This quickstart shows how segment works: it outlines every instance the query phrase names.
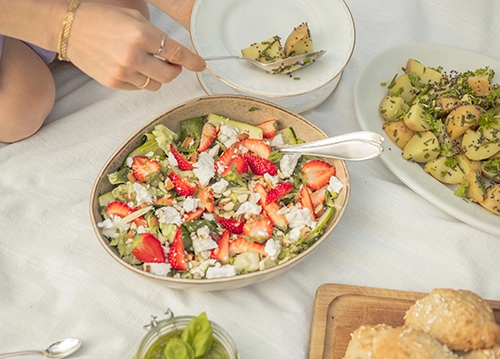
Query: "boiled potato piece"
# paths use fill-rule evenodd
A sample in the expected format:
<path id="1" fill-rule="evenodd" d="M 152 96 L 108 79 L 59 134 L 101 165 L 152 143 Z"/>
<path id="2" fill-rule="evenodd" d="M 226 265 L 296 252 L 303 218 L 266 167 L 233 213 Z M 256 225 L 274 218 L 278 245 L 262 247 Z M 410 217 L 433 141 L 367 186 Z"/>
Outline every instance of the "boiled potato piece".
<path id="1" fill-rule="evenodd" d="M 424 110 L 422 106 L 418 104 L 413 104 L 403 118 L 404 121 L 410 130 L 417 132 L 423 132 L 429 130 L 429 125 L 424 119 L 425 114 Z"/>
<path id="2" fill-rule="evenodd" d="M 247 58 L 252 59 L 258 60 L 259 62 L 266 63 L 277 61 L 285 57 L 281 43 L 281 38 L 277 35 L 266 40 L 256 43 L 252 44 L 248 47 L 241 50 L 242 55 Z"/>
<path id="3" fill-rule="evenodd" d="M 399 96 L 403 98 L 405 102 L 409 102 L 416 95 L 415 89 L 410 80 L 407 74 L 403 74 L 396 78 L 392 86 L 389 90 L 391 96 Z"/>
<path id="4" fill-rule="evenodd" d="M 500 151 L 500 143 L 491 143 L 493 142 L 486 137 L 481 128 L 476 131 L 469 129 L 464 133 L 462 140 L 462 146 L 465 150 L 465 154 L 469 159 L 478 161 L 490 158 L 493 155 Z"/>
<path id="5" fill-rule="evenodd" d="M 461 102 L 461 100 L 456 98 L 440 96 L 436 98 L 436 106 L 440 108 L 440 114 L 442 115 L 450 112 L 460 106 Z"/>
<path id="6" fill-rule="evenodd" d="M 481 169 L 484 176 L 489 179 L 496 182 L 500 182 L 500 159 L 489 159 L 491 160 L 482 161 L 481 164 Z"/>
<path id="7" fill-rule="evenodd" d="M 402 157 L 406 160 L 409 160 L 421 163 L 429 162 L 435 159 L 439 156 L 440 152 L 440 145 L 438 140 L 434 133 L 430 131 L 425 131 L 427 132 L 416 133 L 408 142 L 403 151 Z"/>
<path id="8" fill-rule="evenodd" d="M 416 73 L 419 77 L 419 82 L 422 84 L 426 84 L 439 83 L 442 78 L 442 74 L 438 71 L 431 68 L 425 66 L 417 60 L 413 59 L 408 59 L 405 70 L 407 74 L 411 72 Z"/>
<path id="9" fill-rule="evenodd" d="M 414 131 L 410 130 L 402 119 L 395 121 L 386 121 L 383 126 L 384 131 L 393 143 L 395 143 L 402 151 L 408 142 L 414 135 Z"/>
<path id="10" fill-rule="evenodd" d="M 467 80 L 469 87 L 474 90 L 474 95 L 476 96 L 483 97 L 489 94 L 489 79 L 487 74 L 481 74 L 483 75 L 479 75 L 468 77 Z"/>
<path id="11" fill-rule="evenodd" d="M 284 51 L 286 57 L 296 56 L 299 55 L 314 52 L 313 44 L 310 30 L 307 23 L 305 22 L 294 28 L 287 38 L 285 42 Z"/>
<path id="12" fill-rule="evenodd" d="M 480 171 L 472 172 L 464 176 L 462 183 L 465 187 L 465 196 L 474 202 L 481 203 L 484 201 L 485 193 L 486 195 L 484 184 L 484 180 L 481 175 Z"/>
<path id="13" fill-rule="evenodd" d="M 470 173 L 475 173 L 478 171 L 482 172 L 481 171 L 481 162 L 479 161 L 475 161 L 468 159 L 466 155 L 462 154 L 460 154 L 456 156 L 458 163 L 464 174 L 467 175 Z"/>
<path id="14" fill-rule="evenodd" d="M 461 183 L 464 176 L 464 174 L 462 170 L 459 166 L 455 158 L 451 157 L 450 158 L 442 156 L 426 163 L 424 167 L 424 171 L 428 173 L 440 182 L 448 184 L 457 184 Z"/>
<path id="15" fill-rule="evenodd" d="M 495 184 L 491 186 L 490 186 L 486 189 L 486 193 L 484 199 L 484 201 L 480 203 L 483 207 L 495 214 L 500 216 L 500 184 Z"/>
<path id="16" fill-rule="evenodd" d="M 379 111 L 384 120 L 389 121 L 401 117 L 408 110 L 408 106 L 405 102 L 403 98 L 399 96 L 385 96 L 382 100 L 379 106 Z"/>
<path id="17" fill-rule="evenodd" d="M 481 109 L 474 105 L 462 105 L 450 112 L 446 118 L 445 123 L 447 132 L 452 140 L 457 138 L 464 134 L 466 130 L 474 126 L 477 126 L 479 117 L 481 113 Z"/>

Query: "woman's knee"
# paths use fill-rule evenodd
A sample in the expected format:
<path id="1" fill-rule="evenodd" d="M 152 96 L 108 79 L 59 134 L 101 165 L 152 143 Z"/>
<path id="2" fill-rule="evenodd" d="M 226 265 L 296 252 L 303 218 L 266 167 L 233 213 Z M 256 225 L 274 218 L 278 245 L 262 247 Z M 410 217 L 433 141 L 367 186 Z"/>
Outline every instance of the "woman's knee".
<path id="1" fill-rule="evenodd" d="M 54 80 L 50 71 L 44 62 L 25 44 L 15 39 L 5 38 L 0 65 L 0 142 L 15 142 L 30 136 L 38 131 L 53 107 L 55 99 L 55 87 Z"/>

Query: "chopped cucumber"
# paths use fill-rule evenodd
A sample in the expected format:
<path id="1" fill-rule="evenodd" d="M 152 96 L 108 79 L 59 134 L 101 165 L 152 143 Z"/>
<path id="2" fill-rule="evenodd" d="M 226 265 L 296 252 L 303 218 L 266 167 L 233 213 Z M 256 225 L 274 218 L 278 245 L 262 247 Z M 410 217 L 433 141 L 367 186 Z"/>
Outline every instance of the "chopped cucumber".
<path id="1" fill-rule="evenodd" d="M 263 132 L 261 128 L 245 123 L 238 121 L 225 118 L 216 114 L 210 113 L 207 118 L 207 121 L 213 124 L 214 126 L 219 127 L 222 125 L 227 125 L 232 126 L 238 129 L 240 133 L 247 133 L 251 139 L 252 138 L 263 139 Z"/>
<path id="2" fill-rule="evenodd" d="M 289 145 L 293 145 L 298 143 L 298 140 L 296 135 L 292 127 L 288 127 L 278 131 L 277 135 L 278 134 L 282 134 L 281 135 L 285 144 Z"/>
<path id="3" fill-rule="evenodd" d="M 103 194 L 98 197 L 99 206 L 102 207 L 107 207 L 108 204 L 116 200 L 115 199 L 115 198 L 112 192 L 113 191 L 110 191 Z"/>

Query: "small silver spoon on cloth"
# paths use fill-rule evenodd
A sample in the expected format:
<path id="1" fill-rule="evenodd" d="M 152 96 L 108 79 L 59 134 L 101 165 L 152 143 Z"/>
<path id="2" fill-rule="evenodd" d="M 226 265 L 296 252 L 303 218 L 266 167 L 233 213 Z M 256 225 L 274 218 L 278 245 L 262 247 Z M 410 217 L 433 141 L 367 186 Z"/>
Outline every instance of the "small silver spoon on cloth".
<path id="1" fill-rule="evenodd" d="M 22 351 L 0 354 L 0 358 L 9 358 L 19 356 L 27 355 L 40 354 L 48 358 L 56 359 L 65 358 L 77 351 L 80 347 L 82 343 L 77 339 L 69 338 L 54 343 L 50 345 L 47 349 L 43 350 L 32 350 Z"/>
<path id="2" fill-rule="evenodd" d="M 276 74 L 282 73 L 285 74 L 301 69 L 313 63 L 327 52 L 325 50 L 321 50 L 315 52 L 286 58 L 281 60 L 270 63 L 262 63 L 254 59 L 252 59 L 242 56 L 231 55 L 225 56 L 204 57 L 204 61 L 224 60 L 228 60 L 232 59 L 237 60 L 243 60 L 247 61 L 261 69 L 269 73 Z"/>
<path id="3" fill-rule="evenodd" d="M 385 140 L 382 136 L 374 132 L 368 131 L 358 131 L 315 141 L 294 145 L 271 146 L 272 149 L 284 153 L 293 153 L 305 155 L 311 155 L 334 158 L 349 161 L 361 161 L 375 158 L 383 153 L 383 148 L 381 144 Z"/>

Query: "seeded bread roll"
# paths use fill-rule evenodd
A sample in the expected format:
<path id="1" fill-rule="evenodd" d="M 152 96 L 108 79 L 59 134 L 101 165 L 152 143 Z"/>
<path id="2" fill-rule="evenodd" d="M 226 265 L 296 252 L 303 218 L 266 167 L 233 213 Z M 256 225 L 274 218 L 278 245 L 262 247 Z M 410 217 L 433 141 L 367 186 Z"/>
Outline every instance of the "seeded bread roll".
<path id="1" fill-rule="evenodd" d="M 492 348 L 500 339 L 500 327 L 496 322 L 491 308 L 475 293 L 465 290 L 441 289 L 434 289 L 429 295 L 417 301 L 407 312 L 405 316 L 405 325 L 431 334 L 441 343 L 456 351 L 466 351 Z"/>
<path id="2" fill-rule="evenodd" d="M 459 358 L 466 359 L 500 359 L 500 342 L 493 347 L 494 348 L 488 349 L 476 350 L 465 353 L 459 356 L 461 357 Z"/>
<path id="3" fill-rule="evenodd" d="M 345 354 L 344 359 L 449 359 L 455 359 L 459 357 L 446 347 L 440 343 L 431 335 L 422 331 L 407 327 L 401 327 L 393 328 L 384 324 L 375 326 L 362 326 L 352 333 L 352 337 Z"/>

